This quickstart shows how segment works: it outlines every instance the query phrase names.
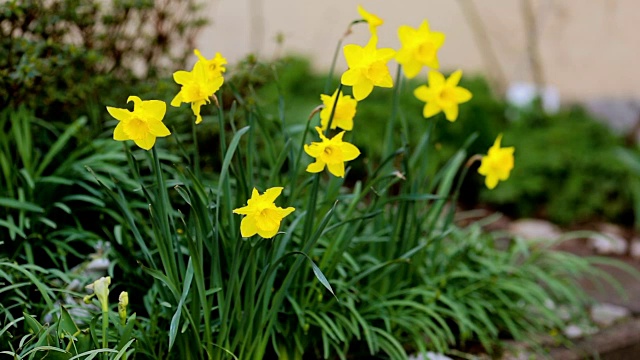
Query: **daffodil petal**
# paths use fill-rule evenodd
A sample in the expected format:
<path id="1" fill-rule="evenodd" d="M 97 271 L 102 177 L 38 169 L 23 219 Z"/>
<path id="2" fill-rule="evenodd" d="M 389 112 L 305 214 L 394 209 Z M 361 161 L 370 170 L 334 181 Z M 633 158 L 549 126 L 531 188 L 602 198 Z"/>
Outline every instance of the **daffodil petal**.
<path id="1" fill-rule="evenodd" d="M 343 159 L 346 161 L 354 160 L 356 158 L 360 155 L 360 150 L 354 145 L 350 143 L 342 143 L 341 146 L 341 150 L 343 155 Z"/>
<path id="2" fill-rule="evenodd" d="M 327 165 L 329 172 L 338 177 L 344 177 L 345 171 L 344 162 L 339 162 L 337 163 L 333 163 L 327 164 Z"/>
<path id="3" fill-rule="evenodd" d="M 326 163 L 319 161 L 321 160 L 316 160 L 316 162 L 309 164 L 306 169 L 307 172 L 314 173 L 322 172 L 324 170 L 325 164 Z"/>
<path id="4" fill-rule="evenodd" d="M 121 141 L 130 140 L 130 139 L 124 130 L 124 122 L 119 122 L 114 131 L 113 139 L 119 141 Z"/>
<path id="5" fill-rule="evenodd" d="M 170 104 L 171 106 L 176 107 L 180 107 L 180 105 L 184 102 L 182 98 L 182 89 L 172 100 Z"/>
<path id="6" fill-rule="evenodd" d="M 446 81 L 446 85 L 450 87 L 456 87 L 458 84 L 462 76 L 462 71 L 460 70 L 456 70 L 448 77 Z"/>
<path id="7" fill-rule="evenodd" d="M 192 81 L 193 76 L 191 72 L 186 71 L 182 70 L 180 70 L 173 73 L 173 78 L 175 82 L 181 85 L 184 85 L 189 82 Z"/>
<path id="8" fill-rule="evenodd" d="M 171 134 L 169 129 L 160 121 L 149 121 L 148 124 L 150 132 L 154 135 L 158 137 L 163 137 L 167 136 Z"/>
<path id="9" fill-rule="evenodd" d="M 352 86 L 357 83 L 362 76 L 361 71 L 354 69 L 347 69 L 349 70 L 345 71 L 341 77 L 341 83 L 348 86 Z"/>
<path id="10" fill-rule="evenodd" d="M 162 120 L 166 112 L 166 104 L 164 101 L 154 100 L 150 100 L 144 101 L 137 105 L 140 109 L 139 110 L 145 113 L 146 117 L 150 120 L 154 120 L 158 121 L 158 122 Z"/>
<path id="11" fill-rule="evenodd" d="M 368 80 L 363 80 L 353 85 L 352 89 L 354 98 L 358 101 L 360 101 L 366 98 L 372 91 L 374 86 L 372 82 Z"/>
<path id="12" fill-rule="evenodd" d="M 429 87 L 433 89 L 438 89 L 442 88 L 445 84 L 445 80 L 444 75 L 437 71 L 433 70 L 431 70 L 428 75 L 428 77 Z"/>
<path id="13" fill-rule="evenodd" d="M 275 201 L 278 196 L 282 193 L 283 187 L 272 187 L 274 188 L 267 189 L 263 195 L 262 196 L 263 201 L 269 202 L 271 203 Z"/>
<path id="14" fill-rule="evenodd" d="M 242 237 L 246 238 L 250 237 L 254 235 L 258 232 L 258 229 L 254 220 L 253 217 L 247 216 L 242 219 L 240 228 L 241 234 Z"/>
<path id="15" fill-rule="evenodd" d="M 134 139 L 134 142 L 140 147 L 145 150 L 149 150 L 154 146 L 156 139 L 157 138 L 153 135 L 151 134 L 147 134 L 143 137 L 138 139 Z"/>
<path id="16" fill-rule="evenodd" d="M 349 44 L 343 47 L 343 52 L 348 66 L 351 68 L 355 67 L 362 61 L 363 57 L 364 49 L 360 46 L 353 44 Z"/>
<path id="17" fill-rule="evenodd" d="M 129 110 L 125 109 L 111 107 L 107 106 L 106 108 L 110 115 L 119 121 L 126 121 L 130 119 L 131 119 L 132 114 Z"/>
<path id="18" fill-rule="evenodd" d="M 439 112 L 443 110 L 434 102 L 427 102 L 424 107 L 423 110 L 423 117 L 428 118 L 433 116 L 439 113 Z"/>
<path id="19" fill-rule="evenodd" d="M 458 116 L 459 108 L 457 104 L 456 104 L 449 106 L 442 109 L 445 114 L 447 120 L 451 122 L 452 122 L 456 120 Z"/>
<path id="20" fill-rule="evenodd" d="M 403 68 L 405 75 L 408 79 L 412 79 L 417 76 L 422 68 L 422 63 L 421 65 L 418 61 L 414 61 L 410 60 L 409 61 L 403 64 Z"/>
<path id="21" fill-rule="evenodd" d="M 414 96 L 418 99 L 424 102 L 432 101 L 433 97 L 432 93 L 430 89 L 430 88 L 425 85 L 420 86 L 414 90 Z"/>
<path id="22" fill-rule="evenodd" d="M 456 87 L 453 91 L 456 102 L 461 103 L 463 103 L 469 101 L 472 97 L 472 93 L 468 90 L 464 88 L 458 87 Z"/>

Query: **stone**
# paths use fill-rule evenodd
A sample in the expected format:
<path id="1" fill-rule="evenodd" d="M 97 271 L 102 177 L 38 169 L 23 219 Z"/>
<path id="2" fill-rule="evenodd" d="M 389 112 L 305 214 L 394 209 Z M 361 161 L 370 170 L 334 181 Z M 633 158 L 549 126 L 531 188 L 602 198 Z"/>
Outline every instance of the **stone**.
<path id="1" fill-rule="evenodd" d="M 595 305 L 591 308 L 591 316 L 593 321 L 598 325 L 602 327 L 607 327 L 612 325 L 615 323 L 627 318 L 631 318 L 631 313 L 629 309 L 619 306 L 607 303 L 603 303 Z"/>
<path id="2" fill-rule="evenodd" d="M 630 254 L 632 258 L 636 259 L 640 259 L 640 238 L 636 238 L 631 242 L 630 249 Z"/>
<path id="3" fill-rule="evenodd" d="M 626 254 L 628 247 L 627 240 L 622 235 L 624 231 L 617 226 L 610 224 L 600 224 L 598 228 L 599 233 L 595 233 L 589 237 L 587 241 L 589 246 L 595 250 L 598 254 L 617 255 L 622 255 Z"/>
<path id="4" fill-rule="evenodd" d="M 568 337 L 569 338 L 573 339 L 583 337 L 584 333 L 581 327 L 577 325 L 573 324 L 568 326 L 563 330 L 564 335 Z"/>
<path id="5" fill-rule="evenodd" d="M 410 360 L 453 360 L 453 359 L 443 354 L 431 352 L 427 352 L 424 354 L 411 355 L 407 358 Z"/>
<path id="6" fill-rule="evenodd" d="M 545 220 L 533 219 L 522 219 L 512 222 L 508 227 L 508 231 L 514 235 L 519 236 L 527 240 L 554 240 L 560 237 L 562 233 L 557 226 Z"/>

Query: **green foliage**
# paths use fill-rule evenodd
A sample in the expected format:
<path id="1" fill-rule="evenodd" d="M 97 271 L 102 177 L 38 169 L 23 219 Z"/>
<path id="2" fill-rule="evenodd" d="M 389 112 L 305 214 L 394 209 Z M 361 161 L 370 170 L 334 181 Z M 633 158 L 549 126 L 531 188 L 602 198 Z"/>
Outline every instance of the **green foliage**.
<path id="1" fill-rule="evenodd" d="M 89 358 L 120 359 L 133 354 L 140 359 L 224 359 L 385 357 L 404 360 L 409 353 L 435 350 L 444 353 L 478 343 L 491 353 L 507 338 L 535 342 L 535 336 L 559 330 L 563 322 L 547 304 L 570 305 L 579 315 L 590 301 L 575 279 L 587 273 L 597 279 L 606 277 L 593 268 L 599 261 L 553 252 L 540 245 L 483 233 L 479 224 L 466 228 L 456 227 L 454 205 L 465 186 L 469 154 L 484 153 L 504 124 L 503 105 L 492 97 L 481 78 L 462 83 L 474 92 L 478 105 L 463 106 L 457 123 L 422 119 L 422 105 L 411 94 L 418 83 L 399 79 L 394 90 L 377 90 L 359 105 L 354 132 L 344 137 L 364 150 L 360 158 L 348 165 L 346 178 L 305 172 L 310 159 L 303 151 L 304 144 L 314 140 L 317 116 L 308 117 L 317 104 L 324 79 L 309 73 L 308 64 L 285 60 L 284 69 L 249 58 L 229 77 L 218 97 L 222 106 L 206 105 L 204 123 L 196 127 L 186 107 L 167 113 L 173 136 L 161 139 L 150 152 L 88 134 L 83 116 L 62 130 L 38 118 L 36 110 L 6 108 L 0 115 L 4 135 L 0 135 L 0 165 L 3 193 L 0 199 L 0 230 L 4 233 L 2 255 L 0 294 L 7 294 L 0 313 L 7 325 L 0 330 L 0 341 L 7 339 L 11 348 L 2 353 L 19 358 Z M 112 289 L 128 290 L 132 315 L 124 322 L 110 306 L 102 312 L 90 306 L 84 316 L 54 304 L 60 300 L 76 302 L 83 296 L 64 287 L 75 281 L 86 284 L 88 275 L 78 275 L 64 260 L 67 251 L 86 261 L 78 247 L 90 247 L 107 238 L 114 248 L 105 254 L 112 260 Z M 275 186 L 285 187 L 277 205 L 296 208 L 273 239 L 240 236 L 241 217 L 232 211 L 246 204 L 254 188 L 262 191 Z M 524 121 L 506 132 L 511 142 L 531 134 Z M 130 11 L 150 9 L 151 2 L 116 2 Z M 178 89 L 174 86 L 155 89 L 154 96 L 168 100 Z M 32 255 L 34 245 L 46 252 L 50 261 L 41 267 L 43 255 Z M 561 161 L 550 161 L 561 170 L 569 165 Z M 556 141 L 561 142 L 567 132 L 559 132 Z M 105 112 L 102 104 L 92 111 Z"/>
<path id="2" fill-rule="evenodd" d="M 133 352 L 132 344 L 136 341 L 132 336 L 132 330 L 135 323 L 135 314 L 129 317 L 125 324 L 114 321 L 111 331 L 105 332 L 97 328 L 96 324 L 101 314 L 96 306 L 81 304 L 82 295 L 58 286 L 62 283 L 70 283 L 73 276 L 56 271 L 47 270 L 35 265 L 22 265 L 0 260 L 0 274 L 3 280 L 0 284 L 0 292 L 3 296 L 3 300 L 0 304 L 0 316 L 3 326 L 0 330 L 1 354 L 11 356 L 15 359 L 53 359 L 66 360 L 81 358 L 85 359 L 92 358 L 99 354 L 105 359 L 126 359 L 128 354 Z M 104 335 L 114 344 L 113 348 L 104 347 L 98 342 Z M 57 293 L 64 293 L 67 304 L 53 303 Z M 38 320 L 44 312 L 49 320 L 45 322 Z M 24 311 L 18 316 L 13 315 L 15 308 Z M 40 295 L 44 304 L 36 300 Z M 102 314 L 107 317 L 114 314 Z"/>
<path id="3" fill-rule="evenodd" d="M 579 107 L 551 116 L 530 116 L 511 124 L 504 134 L 505 145 L 516 146 L 515 160 L 516 164 L 509 181 L 502 184 L 492 191 L 484 191 L 481 195 L 482 200 L 494 204 L 517 216 L 544 216 L 557 223 L 566 224 L 581 222 L 597 219 L 629 224 L 632 220 L 632 205 L 630 189 L 633 174 L 619 163 L 617 158 L 616 149 L 623 144 L 613 133 Z"/>

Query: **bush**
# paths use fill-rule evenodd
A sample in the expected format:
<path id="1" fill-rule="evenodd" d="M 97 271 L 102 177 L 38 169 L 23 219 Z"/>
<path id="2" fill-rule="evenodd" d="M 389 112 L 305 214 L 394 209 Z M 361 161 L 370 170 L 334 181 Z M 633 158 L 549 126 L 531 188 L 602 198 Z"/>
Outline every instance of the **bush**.
<path id="1" fill-rule="evenodd" d="M 142 78 L 149 80 L 168 75 L 170 70 L 183 65 L 192 51 L 196 33 L 206 22 L 197 12 L 200 6 L 195 0 L 182 1 L 164 0 L 152 1 L 114 0 L 106 2 L 97 0 L 11 0 L 0 3 L 0 108 L 25 105 L 34 110 L 37 116 L 49 119 L 67 121 L 86 114 L 89 109 L 84 105 L 102 103 L 116 88 L 119 95 L 127 87 L 134 85 Z"/>

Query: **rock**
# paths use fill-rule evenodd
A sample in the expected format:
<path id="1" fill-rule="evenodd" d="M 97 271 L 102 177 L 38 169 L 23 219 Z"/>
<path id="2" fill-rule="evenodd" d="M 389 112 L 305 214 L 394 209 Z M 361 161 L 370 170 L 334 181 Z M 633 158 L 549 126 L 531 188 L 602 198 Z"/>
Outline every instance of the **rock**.
<path id="1" fill-rule="evenodd" d="M 427 352 L 424 354 L 412 355 L 407 358 L 410 360 L 453 360 L 453 359 L 445 355 L 438 353 L 431 352 Z"/>
<path id="2" fill-rule="evenodd" d="M 533 219 L 521 219 L 513 222 L 508 226 L 508 231 L 515 235 L 528 240 L 540 239 L 549 240 L 555 240 L 561 236 L 561 232 L 557 226 L 545 220 Z"/>
<path id="3" fill-rule="evenodd" d="M 631 242 L 630 249 L 630 255 L 635 259 L 640 259 L 640 240 L 638 237 Z"/>
<path id="4" fill-rule="evenodd" d="M 584 333 L 581 327 L 573 324 L 568 326 L 562 332 L 569 338 L 573 339 L 581 337 L 585 334 Z"/>
<path id="5" fill-rule="evenodd" d="M 627 241 L 622 235 L 623 234 L 623 230 L 617 226 L 610 224 L 601 224 L 597 229 L 601 232 L 595 234 L 588 238 L 588 245 L 600 254 L 607 254 L 622 255 L 626 254 L 628 246 Z"/>
<path id="6" fill-rule="evenodd" d="M 630 317 L 631 315 L 630 310 L 624 307 L 606 303 L 594 305 L 591 309 L 591 316 L 593 321 L 597 324 L 602 327 L 607 327 L 619 321 Z"/>

